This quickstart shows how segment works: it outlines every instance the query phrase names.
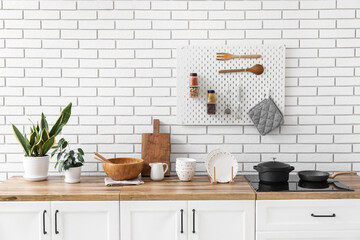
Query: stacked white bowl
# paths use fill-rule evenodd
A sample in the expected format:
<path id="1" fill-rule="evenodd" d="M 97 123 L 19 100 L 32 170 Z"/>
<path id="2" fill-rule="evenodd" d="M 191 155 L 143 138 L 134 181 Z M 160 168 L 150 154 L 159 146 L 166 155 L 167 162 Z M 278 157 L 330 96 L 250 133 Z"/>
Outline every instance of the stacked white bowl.
<path id="1" fill-rule="evenodd" d="M 195 159 L 187 158 L 177 158 L 176 161 L 176 171 L 180 181 L 191 181 L 191 180 L 195 174 L 196 166 L 196 161 Z"/>

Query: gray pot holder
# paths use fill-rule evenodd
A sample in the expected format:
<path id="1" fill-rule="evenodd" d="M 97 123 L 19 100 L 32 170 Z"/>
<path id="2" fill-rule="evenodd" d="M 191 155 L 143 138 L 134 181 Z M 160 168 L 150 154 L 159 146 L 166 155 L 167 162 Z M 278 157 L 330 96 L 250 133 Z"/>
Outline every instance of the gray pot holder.
<path id="1" fill-rule="evenodd" d="M 261 135 L 265 135 L 277 128 L 284 123 L 283 116 L 282 112 L 279 109 L 273 100 L 269 97 L 269 98 L 263 100 L 249 110 L 248 114 L 250 118 Z"/>

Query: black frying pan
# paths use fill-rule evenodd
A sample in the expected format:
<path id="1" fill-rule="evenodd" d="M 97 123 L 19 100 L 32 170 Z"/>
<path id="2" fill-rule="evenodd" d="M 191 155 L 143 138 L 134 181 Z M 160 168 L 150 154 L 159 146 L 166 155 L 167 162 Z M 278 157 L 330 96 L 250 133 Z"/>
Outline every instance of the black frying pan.
<path id="1" fill-rule="evenodd" d="M 334 178 L 339 175 L 348 174 L 358 174 L 355 172 L 338 172 L 333 174 L 329 174 L 328 172 L 312 170 L 305 170 L 307 171 L 302 171 L 298 172 L 298 174 L 299 178 L 303 181 L 312 182 L 323 182 L 328 180 L 328 178 Z"/>

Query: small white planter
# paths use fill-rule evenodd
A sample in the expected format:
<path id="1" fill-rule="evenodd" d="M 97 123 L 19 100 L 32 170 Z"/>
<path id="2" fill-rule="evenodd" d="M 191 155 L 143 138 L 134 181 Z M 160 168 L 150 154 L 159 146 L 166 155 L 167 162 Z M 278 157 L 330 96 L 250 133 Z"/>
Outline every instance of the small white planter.
<path id="1" fill-rule="evenodd" d="M 48 176 L 49 162 L 49 156 L 36 157 L 32 157 L 24 156 L 23 161 L 24 171 L 24 179 L 28 181 L 41 181 L 46 180 Z"/>
<path id="2" fill-rule="evenodd" d="M 69 169 L 65 171 L 65 182 L 68 183 L 78 183 L 80 182 L 81 172 L 81 166 L 79 167 L 75 167 L 69 168 Z"/>

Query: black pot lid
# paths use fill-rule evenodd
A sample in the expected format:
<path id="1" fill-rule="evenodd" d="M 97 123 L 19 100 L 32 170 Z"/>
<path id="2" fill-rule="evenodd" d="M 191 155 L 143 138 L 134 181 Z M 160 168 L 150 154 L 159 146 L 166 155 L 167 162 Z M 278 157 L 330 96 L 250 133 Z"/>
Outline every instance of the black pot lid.
<path id="1" fill-rule="evenodd" d="M 267 161 L 269 162 L 264 162 L 257 165 L 257 167 L 263 170 L 276 171 L 282 170 L 286 170 L 292 167 L 288 164 L 282 162 L 276 161 Z"/>

